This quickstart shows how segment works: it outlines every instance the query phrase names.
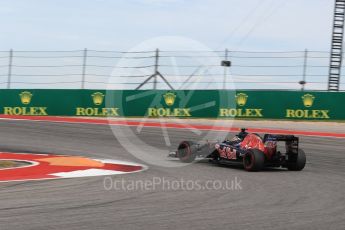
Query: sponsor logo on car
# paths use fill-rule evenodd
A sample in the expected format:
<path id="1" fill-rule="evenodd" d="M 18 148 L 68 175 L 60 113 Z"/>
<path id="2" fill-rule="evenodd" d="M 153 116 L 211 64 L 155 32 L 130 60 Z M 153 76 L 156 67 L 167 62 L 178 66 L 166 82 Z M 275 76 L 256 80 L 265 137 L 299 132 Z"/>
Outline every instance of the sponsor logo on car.
<path id="1" fill-rule="evenodd" d="M 220 157 L 225 158 L 231 160 L 236 160 L 237 158 L 236 153 L 236 149 L 232 147 L 223 145 L 216 144 L 215 147 L 218 152 L 220 156 Z"/>

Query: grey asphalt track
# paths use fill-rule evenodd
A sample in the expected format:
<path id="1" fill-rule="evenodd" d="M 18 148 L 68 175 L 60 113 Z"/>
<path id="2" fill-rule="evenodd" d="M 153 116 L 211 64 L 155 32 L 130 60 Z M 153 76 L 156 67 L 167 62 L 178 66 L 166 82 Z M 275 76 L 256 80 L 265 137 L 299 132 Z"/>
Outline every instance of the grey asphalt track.
<path id="1" fill-rule="evenodd" d="M 0 183 L 0 229 L 165 229 L 345 229 L 345 140 L 333 138 L 301 137 L 301 145 L 307 155 L 307 165 L 303 172 L 291 172 L 284 170 L 267 170 L 255 173 L 248 173 L 239 168 L 213 165 L 204 160 L 184 167 L 170 168 L 149 165 L 149 169 L 140 173 L 112 176 L 111 180 L 140 181 L 151 181 L 157 177 L 170 181 L 197 181 L 204 185 L 210 180 L 223 182 L 234 180 L 239 181 L 241 189 L 236 190 L 208 189 L 204 190 L 168 189 L 158 186 L 154 189 L 141 190 L 109 189 L 104 188 L 104 177 L 82 178 L 41 181 Z M 78 155 L 93 157 L 126 160 L 147 164 L 135 158 L 122 147 L 114 136 L 109 126 L 104 125 L 49 123 L 51 122 L 11 121 L 0 120 L 0 151 L 46 153 Z M 141 133 L 143 140 L 158 147 L 165 145 L 160 128 L 144 128 Z M 191 135 L 182 130 L 169 129 L 172 146 Z"/>

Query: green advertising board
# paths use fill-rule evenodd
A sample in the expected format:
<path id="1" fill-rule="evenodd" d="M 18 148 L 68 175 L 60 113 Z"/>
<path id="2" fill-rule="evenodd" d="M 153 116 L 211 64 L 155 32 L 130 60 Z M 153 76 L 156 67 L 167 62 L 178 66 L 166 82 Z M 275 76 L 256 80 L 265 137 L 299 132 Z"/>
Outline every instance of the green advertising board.
<path id="1" fill-rule="evenodd" d="M 345 92 L 294 91 L 270 91 L 248 90 L 243 91 L 219 90 L 181 90 L 175 91 L 155 90 L 62 90 L 40 89 L 14 89 L 12 90 L 0 90 L 0 113 L 8 115 L 69 116 L 95 116 L 128 117 L 159 117 L 202 118 L 227 118 L 270 119 L 325 120 L 345 120 L 345 111 L 344 107 L 345 97 Z"/>

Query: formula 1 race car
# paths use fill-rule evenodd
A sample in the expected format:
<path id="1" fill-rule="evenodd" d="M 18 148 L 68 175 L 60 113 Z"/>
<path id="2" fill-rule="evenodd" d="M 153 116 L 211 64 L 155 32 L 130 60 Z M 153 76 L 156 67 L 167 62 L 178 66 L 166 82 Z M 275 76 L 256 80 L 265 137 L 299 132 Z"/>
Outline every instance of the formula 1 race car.
<path id="1" fill-rule="evenodd" d="M 209 158 L 212 162 L 229 164 L 243 164 L 244 169 L 248 171 L 259 171 L 266 167 L 282 167 L 294 171 L 300 171 L 305 167 L 306 161 L 306 157 L 304 151 L 299 148 L 299 138 L 292 135 L 282 135 L 266 134 L 262 137 L 257 134 L 246 132 L 246 129 L 241 129 L 241 132 L 236 135 L 232 140 L 225 140 L 222 142 L 206 142 L 200 143 L 189 141 L 182 141 L 179 145 L 177 151 L 169 153 L 169 157 L 178 157 L 182 162 L 189 163 L 194 161 L 196 157 Z M 285 152 L 278 151 L 278 142 L 285 142 Z"/>

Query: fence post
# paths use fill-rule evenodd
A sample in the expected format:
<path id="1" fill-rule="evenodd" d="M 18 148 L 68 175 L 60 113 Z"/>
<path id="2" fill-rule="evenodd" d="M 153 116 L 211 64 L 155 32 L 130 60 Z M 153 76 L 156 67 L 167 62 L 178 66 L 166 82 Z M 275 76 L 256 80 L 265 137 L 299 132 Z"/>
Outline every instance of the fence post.
<path id="1" fill-rule="evenodd" d="M 304 58 L 303 73 L 303 79 L 300 83 L 302 86 L 301 90 L 304 91 L 306 82 L 307 71 L 307 67 L 308 63 L 307 65 L 308 61 L 307 63 L 308 59 L 308 51 L 309 50 L 305 49 L 304 54 Z"/>
<path id="2" fill-rule="evenodd" d="M 12 69 L 13 55 L 13 51 L 14 50 L 10 49 L 9 54 L 9 58 L 8 73 L 7 88 L 8 89 L 12 88 L 11 87 L 11 81 Z"/>
<path id="3" fill-rule="evenodd" d="M 84 89 L 85 89 L 85 80 L 86 70 L 87 54 L 87 48 L 85 48 L 83 54 L 83 58 L 82 73 L 82 81 L 81 88 Z"/>
<path id="4" fill-rule="evenodd" d="M 158 69 L 159 49 L 156 49 L 155 58 L 155 71 L 154 75 L 155 73 L 154 80 L 154 90 L 158 89 L 157 88 L 157 79 Z"/>
<path id="5" fill-rule="evenodd" d="M 226 88 L 226 84 L 227 72 L 227 67 L 228 66 L 224 65 L 224 70 L 223 85 L 223 90 L 227 89 Z M 225 59 L 223 60 L 228 61 L 228 49 L 225 49 Z"/>

